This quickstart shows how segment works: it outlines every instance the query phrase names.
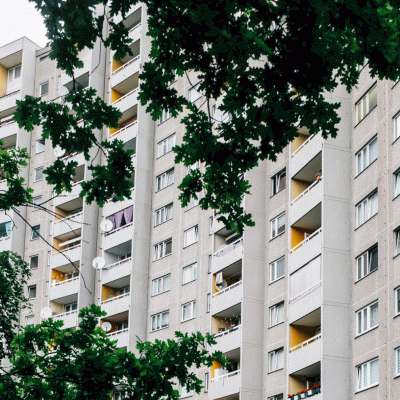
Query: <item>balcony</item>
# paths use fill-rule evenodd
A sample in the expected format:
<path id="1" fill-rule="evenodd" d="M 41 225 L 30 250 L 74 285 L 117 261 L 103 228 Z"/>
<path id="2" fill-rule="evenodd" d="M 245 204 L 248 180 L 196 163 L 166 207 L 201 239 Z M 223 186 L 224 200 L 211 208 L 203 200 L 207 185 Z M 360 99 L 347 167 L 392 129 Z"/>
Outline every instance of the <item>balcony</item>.
<path id="1" fill-rule="evenodd" d="M 211 300 L 211 314 L 214 315 L 235 305 L 242 302 L 243 290 L 242 281 L 240 281 L 218 292 L 213 294 Z"/>
<path id="2" fill-rule="evenodd" d="M 138 88 L 135 88 L 113 102 L 112 105 L 113 106 L 123 113 L 138 104 Z"/>
<path id="3" fill-rule="evenodd" d="M 79 212 L 79 213 L 74 214 L 62 219 L 54 221 L 53 228 L 53 236 L 55 237 L 60 236 L 69 232 L 78 230 L 82 228 L 83 218 L 83 212 Z"/>
<path id="4" fill-rule="evenodd" d="M 308 389 L 304 389 L 300 392 L 291 396 L 288 396 L 288 400 L 299 400 L 304 398 L 308 398 L 312 397 L 313 399 L 314 400 L 322 400 L 321 387 L 320 385 L 314 385 L 314 386 Z"/>
<path id="5" fill-rule="evenodd" d="M 79 180 L 72 185 L 72 189 L 71 193 L 64 191 L 53 199 L 53 205 L 57 207 L 67 202 L 78 199 L 80 193 L 82 189 L 81 184 L 82 180 Z"/>
<path id="6" fill-rule="evenodd" d="M 9 115 L 13 114 L 17 107 L 16 102 L 17 100 L 21 100 L 21 92 L 18 88 L 18 90 L 12 92 L 4 95 L 0 97 L 0 118 L 3 118 Z"/>
<path id="7" fill-rule="evenodd" d="M 288 315 L 289 323 L 296 321 L 308 314 L 321 307 L 322 303 L 322 290 L 321 281 L 316 283 L 311 283 L 311 287 L 304 293 L 300 296 L 294 299 L 289 301 L 289 311 Z"/>
<path id="8" fill-rule="evenodd" d="M 143 5 L 139 2 L 131 6 L 126 16 L 125 21 L 130 21 L 128 20 L 136 15 L 134 14 L 141 14 L 140 10 L 142 6 Z M 121 22 L 122 20 L 123 19 L 121 14 L 118 14 L 118 15 L 114 17 L 114 22 L 117 23 Z"/>
<path id="9" fill-rule="evenodd" d="M 111 298 L 106 300 L 101 303 L 101 309 L 106 312 L 108 317 L 112 315 L 118 314 L 129 310 L 130 300 L 130 293 L 127 293 L 122 295 Z"/>
<path id="10" fill-rule="evenodd" d="M 54 321 L 60 320 L 64 322 L 64 324 L 63 328 L 72 328 L 77 326 L 78 324 L 78 311 L 77 310 L 58 314 L 53 316 Z"/>
<path id="11" fill-rule="evenodd" d="M 0 180 L 0 193 L 2 193 L 8 190 L 7 183 L 7 179 L 2 179 L 4 180 Z"/>
<path id="12" fill-rule="evenodd" d="M 53 280 L 50 289 L 50 301 L 64 299 L 66 304 L 70 301 L 69 298 L 78 293 L 79 289 L 79 276 L 67 280 L 61 281 Z"/>
<path id="13" fill-rule="evenodd" d="M 0 126 L 0 140 L 3 140 L 8 137 L 15 135 L 19 132 L 19 128 L 16 122 L 17 121 L 12 120 L 9 122 L 7 122 L 1 125 Z"/>
<path id="14" fill-rule="evenodd" d="M 140 55 L 138 55 L 130 60 L 114 71 L 113 72 L 111 78 L 111 87 L 114 87 L 120 84 L 131 76 L 137 73 L 138 73 L 140 66 Z"/>
<path id="15" fill-rule="evenodd" d="M 292 225 L 320 204 L 322 200 L 322 191 L 323 185 L 318 181 L 314 181 L 310 186 L 291 202 L 290 217 L 290 225 Z"/>
<path id="16" fill-rule="evenodd" d="M 212 346 L 212 351 L 221 351 L 224 353 L 232 350 L 241 347 L 242 339 L 242 330 L 241 325 L 237 326 L 230 327 L 223 331 L 219 333 L 214 335 L 214 339 L 217 341 L 217 345 Z"/>
<path id="17" fill-rule="evenodd" d="M 102 284 L 106 284 L 110 282 L 127 276 L 131 274 L 132 266 L 132 258 L 130 257 L 123 260 L 114 263 L 107 266 L 102 269 Z"/>
<path id="18" fill-rule="evenodd" d="M 128 343 L 128 328 L 110 333 L 107 334 L 110 340 L 114 341 L 117 340 L 117 347 L 119 348 L 123 347 L 127 347 Z"/>
<path id="19" fill-rule="evenodd" d="M 67 248 L 56 253 L 53 253 L 51 263 L 52 268 L 57 268 L 70 263 L 70 261 L 72 262 L 76 262 L 80 261 L 81 257 L 81 244 L 77 244 L 77 245 Z M 53 252 L 55 251 L 54 249 Z M 63 256 L 65 255 L 66 257 Z"/>
<path id="20" fill-rule="evenodd" d="M 114 132 L 113 133 L 109 132 L 109 139 L 112 140 L 117 139 L 122 141 L 125 143 L 137 137 L 138 129 L 137 119 L 136 121 L 134 121 L 128 125 Z"/>
<path id="21" fill-rule="evenodd" d="M 89 83 L 89 76 L 91 65 L 91 51 L 86 52 L 86 57 L 81 60 L 84 64 L 83 68 L 78 68 L 74 69 L 74 73 L 76 81 L 78 82 L 77 86 L 87 87 Z M 68 91 L 73 89 L 72 77 L 63 72 L 61 74 L 61 86 L 67 87 Z"/>
<path id="22" fill-rule="evenodd" d="M 214 274 L 218 272 L 228 266 L 242 259 L 243 255 L 243 237 L 237 240 L 214 253 L 212 261 L 212 273 Z"/>
<path id="23" fill-rule="evenodd" d="M 303 342 L 296 346 L 292 347 L 289 351 L 288 370 L 289 374 L 293 373 L 321 361 L 322 355 L 322 347 L 321 334 L 319 334 Z"/>
<path id="24" fill-rule="evenodd" d="M 104 250 L 106 250 L 116 246 L 121 243 L 126 242 L 132 240 L 134 231 L 133 228 L 133 222 L 128 224 L 104 234 L 103 245 Z"/>
<path id="25" fill-rule="evenodd" d="M 240 389 L 241 373 L 240 369 L 235 371 L 223 374 L 213 378 L 211 378 L 209 388 L 209 399 L 218 399 L 226 397 L 234 394 L 239 393 Z"/>
<path id="26" fill-rule="evenodd" d="M 79 153 L 73 152 L 75 153 L 69 154 L 59 159 L 67 163 L 73 161 L 77 162 L 78 166 L 85 164 L 86 161 L 83 153 Z"/>
<path id="27" fill-rule="evenodd" d="M 292 177 L 294 176 L 301 170 L 322 151 L 322 146 L 323 140 L 320 132 L 318 134 L 310 136 L 304 143 L 293 152 L 291 160 L 290 172 Z"/>

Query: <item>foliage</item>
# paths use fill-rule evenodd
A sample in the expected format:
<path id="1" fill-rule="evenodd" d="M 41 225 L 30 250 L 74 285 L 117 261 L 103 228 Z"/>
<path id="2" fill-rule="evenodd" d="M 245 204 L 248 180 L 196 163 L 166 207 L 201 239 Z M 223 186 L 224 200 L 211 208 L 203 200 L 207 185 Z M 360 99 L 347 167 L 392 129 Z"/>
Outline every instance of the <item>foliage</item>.
<path id="1" fill-rule="evenodd" d="M 176 332 L 177 340 L 161 341 L 157 340 L 153 343 L 139 341 L 137 345 L 137 355 L 115 347 L 117 341 L 111 341 L 98 325 L 98 318 L 107 315 L 99 306 L 93 305 L 89 308 L 81 309 L 79 313 L 80 322 L 77 330 L 62 328 L 63 322 L 50 319 L 34 327 L 27 327 L 24 332 L 16 336 L 12 344 L 16 355 L 9 373 L 18 378 L 12 383 L 7 379 L 0 379 L 0 391 L 3 399 L 46 400 L 109 400 L 113 391 L 117 388 L 131 399 L 140 400 L 155 400 L 163 397 L 170 400 L 179 398 L 179 393 L 174 388 L 174 381 L 179 380 L 180 384 L 185 385 L 199 393 L 202 387 L 201 382 L 189 369 L 193 367 L 210 366 L 214 357 L 226 363 L 221 357 L 223 353 L 217 352 L 210 356 L 204 348 L 206 343 L 215 344 L 211 336 L 204 337 L 199 333 L 190 335 Z"/>

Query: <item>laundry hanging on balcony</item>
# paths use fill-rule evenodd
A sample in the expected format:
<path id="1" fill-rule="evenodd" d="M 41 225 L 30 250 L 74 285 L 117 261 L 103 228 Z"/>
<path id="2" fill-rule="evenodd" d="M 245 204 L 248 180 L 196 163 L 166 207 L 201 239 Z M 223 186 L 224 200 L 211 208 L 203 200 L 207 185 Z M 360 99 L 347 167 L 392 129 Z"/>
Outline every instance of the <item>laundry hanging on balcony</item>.
<path id="1" fill-rule="evenodd" d="M 131 223 L 133 219 L 133 206 L 131 206 L 118 212 L 112 215 L 107 217 L 107 220 L 110 220 L 113 224 L 113 230 L 115 230 L 121 227 Z"/>

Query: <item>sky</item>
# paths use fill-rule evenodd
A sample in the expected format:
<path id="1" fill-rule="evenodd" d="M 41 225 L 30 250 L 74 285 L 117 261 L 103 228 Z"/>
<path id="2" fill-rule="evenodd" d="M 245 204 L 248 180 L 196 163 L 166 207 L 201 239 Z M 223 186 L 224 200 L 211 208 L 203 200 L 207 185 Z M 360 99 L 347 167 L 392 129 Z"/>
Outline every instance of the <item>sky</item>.
<path id="1" fill-rule="evenodd" d="M 35 3 L 25 0 L 0 0 L 5 3 L 2 6 L 2 10 L 0 14 L 0 47 L 5 45 L 24 36 L 25 36 L 41 47 L 45 47 L 47 42 L 46 33 L 46 29 L 41 14 L 35 9 Z"/>

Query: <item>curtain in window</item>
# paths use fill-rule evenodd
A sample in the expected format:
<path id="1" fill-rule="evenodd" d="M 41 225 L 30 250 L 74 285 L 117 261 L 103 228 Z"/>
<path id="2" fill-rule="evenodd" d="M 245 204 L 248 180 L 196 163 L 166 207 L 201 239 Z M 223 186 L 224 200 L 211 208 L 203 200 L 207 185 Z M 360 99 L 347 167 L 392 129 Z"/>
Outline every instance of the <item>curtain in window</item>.
<path id="1" fill-rule="evenodd" d="M 371 327 L 372 327 L 378 324 L 378 302 L 370 307 L 370 311 L 371 315 L 370 314 L 371 323 Z"/>
<path id="2" fill-rule="evenodd" d="M 115 220 L 115 215 L 110 215 L 112 216 L 108 216 L 106 219 L 111 221 L 113 225 L 113 230 L 116 229 Z"/>
<path id="3" fill-rule="evenodd" d="M 124 213 L 124 211 L 123 210 L 114 214 L 115 229 L 117 229 L 121 227 L 122 218 Z"/>
<path id="4" fill-rule="evenodd" d="M 397 374 L 400 374 L 400 349 L 398 349 L 396 350 L 397 364 Z"/>
<path id="5" fill-rule="evenodd" d="M 277 233 L 279 234 L 283 232 L 284 232 L 285 228 L 285 214 L 284 214 L 279 217 L 278 218 L 278 229 Z"/>
<path id="6" fill-rule="evenodd" d="M 277 260 L 277 274 L 276 278 L 278 278 L 284 275 L 284 268 L 285 262 L 284 258 L 280 258 L 282 259 Z"/>
<path id="7" fill-rule="evenodd" d="M 190 318 L 190 304 L 186 305 L 184 305 L 183 308 L 183 320 L 185 320 L 189 318 Z"/>
<path id="8" fill-rule="evenodd" d="M 162 327 L 168 326 L 169 320 L 169 313 L 163 313 L 162 316 L 162 321 L 161 323 Z"/>
<path id="9" fill-rule="evenodd" d="M 153 316 L 152 319 L 152 329 L 153 331 L 157 329 L 157 316 Z"/>
<path id="10" fill-rule="evenodd" d="M 379 360 L 374 360 L 370 362 L 370 384 L 378 383 L 379 379 Z"/>
<path id="11" fill-rule="evenodd" d="M 378 196 L 379 195 L 375 194 L 370 198 L 370 213 L 369 217 L 371 217 L 377 213 L 378 211 Z"/>
<path id="12" fill-rule="evenodd" d="M 283 351 L 279 350 L 281 351 L 278 351 L 276 355 L 277 357 L 277 366 L 276 370 L 277 369 L 283 368 Z"/>
<path id="13" fill-rule="evenodd" d="M 377 139 L 374 139 L 369 145 L 369 163 L 372 163 L 377 157 Z"/>
<path id="14" fill-rule="evenodd" d="M 400 193 L 400 172 L 398 172 L 395 176 L 395 191 L 394 196 L 398 196 Z M 400 118 L 399 119 L 400 121 Z"/>
<path id="15" fill-rule="evenodd" d="M 12 226 L 11 227 L 11 222 L 6 222 L 5 225 L 6 234 L 7 236 L 11 236 Z"/>
<path id="16" fill-rule="evenodd" d="M 396 232 L 396 254 L 399 254 L 400 252 L 400 230 Z"/>
<path id="17" fill-rule="evenodd" d="M 277 323 L 281 322 L 282 320 L 283 322 L 283 316 L 284 308 L 283 304 L 279 304 L 281 305 L 277 306 L 277 311 L 276 315 Z"/>
<path id="18" fill-rule="evenodd" d="M 172 214 L 173 208 L 172 206 L 167 206 L 165 210 L 166 216 L 165 220 L 168 220 L 172 218 Z"/>

